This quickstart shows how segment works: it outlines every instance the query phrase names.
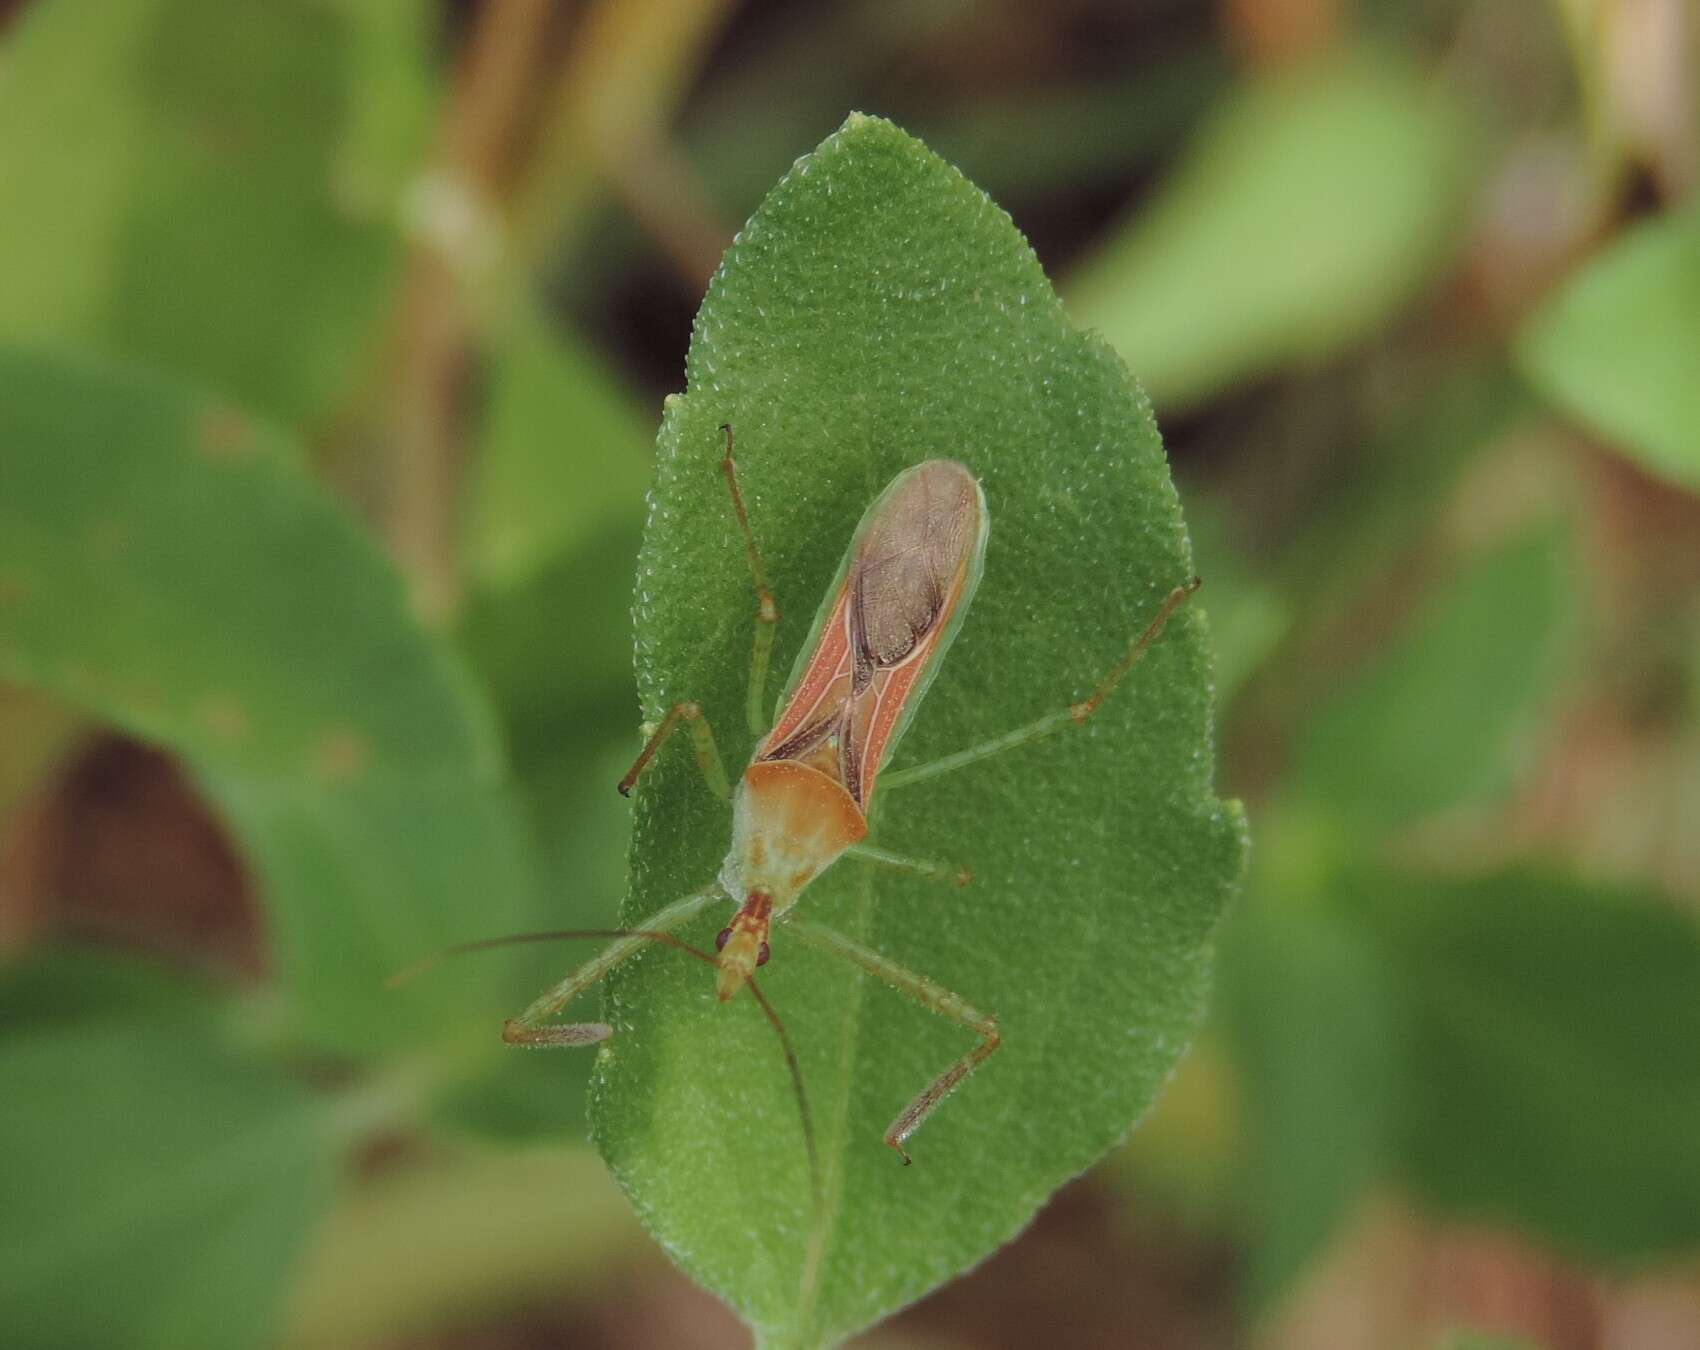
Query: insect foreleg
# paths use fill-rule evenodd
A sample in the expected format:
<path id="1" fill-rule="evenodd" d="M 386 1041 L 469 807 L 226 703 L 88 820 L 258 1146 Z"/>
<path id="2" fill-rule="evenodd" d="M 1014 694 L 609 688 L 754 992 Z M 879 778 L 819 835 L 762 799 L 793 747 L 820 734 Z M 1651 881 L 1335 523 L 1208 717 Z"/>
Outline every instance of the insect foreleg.
<path id="1" fill-rule="evenodd" d="M 864 842 L 850 845 L 845 851 L 847 856 L 879 866 L 916 873 L 944 883 L 960 887 L 970 884 L 973 877 L 969 868 L 908 857 L 882 849 Z"/>
<path id="2" fill-rule="evenodd" d="M 847 960 L 928 1009 L 976 1033 L 982 1040 L 924 1088 L 894 1119 L 884 1136 L 884 1142 L 898 1152 L 906 1166 L 911 1160 L 903 1145 L 947 1095 L 1000 1045 L 1001 1037 L 996 1018 L 978 1011 L 953 992 L 829 928 L 794 919 L 785 928 L 807 944 Z"/>
<path id="3" fill-rule="evenodd" d="M 700 706 L 692 700 L 673 704 L 647 741 L 629 770 L 616 787 L 622 795 L 629 795 L 641 774 L 666 740 L 682 721 L 690 727 L 697 764 L 708 787 L 723 800 L 730 799 L 730 787 L 710 725 Z"/>
<path id="4" fill-rule="evenodd" d="M 1157 640 L 1171 616 L 1202 583 L 1196 578 L 1168 594 L 1154 619 L 1128 649 L 1127 653 L 1104 677 L 1087 698 L 992 739 L 934 761 L 882 775 L 879 786 L 885 791 L 945 774 L 1047 736 L 1067 727 L 1083 725 L 1102 705 L 1123 678 Z"/>
<path id="5" fill-rule="evenodd" d="M 749 563 L 758 599 L 758 612 L 746 706 L 748 724 L 751 734 L 759 738 L 768 727 L 763 707 L 771 650 L 780 613 L 768 582 L 740 488 L 733 452 L 733 433 L 730 424 L 723 424 L 720 428 L 726 435 L 726 448 L 721 467 L 727 482 L 737 523 L 744 538 Z"/>
<path id="6" fill-rule="evenodd" d="M 725 894 L 717 884 L 670 904 L 647 921 L 643 929 L 622 933 L 598 954 L 539 997 L 517 1017 L 508 1020 L 503 1027 L 504 1042 L 534 1048 L 591 1044 L 607 1039 L 613 1030 L 605 1023 L 547 1024 L 570 1002 L 647 944 L 659 942 L 677 945 L 711 963 L 713 958 L 669 937 L 671 931 Z"/>

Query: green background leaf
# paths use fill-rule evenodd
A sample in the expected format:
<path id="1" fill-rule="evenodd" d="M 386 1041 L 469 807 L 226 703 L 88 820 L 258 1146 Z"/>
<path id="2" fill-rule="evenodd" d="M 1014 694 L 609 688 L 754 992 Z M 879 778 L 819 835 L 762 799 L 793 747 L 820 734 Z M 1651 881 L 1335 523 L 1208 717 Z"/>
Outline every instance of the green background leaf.
<path id="1" fill-rule="evenodd" d="M 650 461 L 648 428 L 592 352 L 566 333 L 545 328 L 543 317 L 527 310 L 517 321 L 496 358 L 475 461 L 468 526 L 469 567 L 481 585 L 504 590 L 524 583 L 539 569 L 579 551 L 603 531 L 638 520 Z"/>
<path id="2" fill-rule="evenodd" d="M 771 1343 L 827 1342 L 916 1297 L 1011 1237 L 1047 1195 L 1119 1139 L 1150 1102 L 1188 1040 L 1205 996 L 1208 940 L 1241 864 L 1243 823 L 1212 795 L 1208 658 L 1201 616 L 1185 611 L 1097 720 L 1077 731 L 877 800 L 871 838 L 905 853 L 971 865 L 975 883 L 962 892 L 844 860 L 809 889 L 799 911 L 870 943 L 1000 1017 L 1006 1044 L 915 1137 L 915 1167 L 901 1168 L 880 1135 L 912 1094 L 968 1046 L 966 1033 L 777 933 L 765 984 L 798 1046 L 825 1157 L 828 1243 L 818 1289 L 798 1297 L 811 1216 L 796 1108 L 774 1038 L 749 999 L 717 1007 L 705 971 L 667 951 L 646 953 L 617 975 L 604 1005 L 618 1032 L 602 1055 L 592 1108 L 597 1140 L 646 1222 L 690 1273 L 729 1300 Z M 742 717 L 754 616 L 752 585 L 719 470 L 721 421 L 735 423 L 742 480 L 782 613 L 774 670 L 787 671 L 862 510 L 899 469 L 934 455 L 959 456 L 983 480 L 993 522 L 984 581 L 952 652 L 893 765 L 921 763 L 1057 709 L 1089 689 L 1192 566 L 1186 538 L 1149 408 L 1111 352 L 1070 327 L 1035 260 L 1004 214 L 949 167 L 886 122 L 856 116 L 776 186 L 727 257 L 697 319 L 684 398 L 670 401 L 638 579 L 639 684 L 646 717 L 681 697 L 701 700 L 733 765 L 750 749 Z M 705 790 L 684 747 L 669 746 L 638 794 L 629 921 L 713 878 L 728 843 L 728 811 Z M 701 943 L 725 920 L 717 911 L 688 930 Z"/>
<path id="3" fill-rule="evenodd" d="M 1572 1253 L 1621 1265 L 1700 1244 L 1700 1163 L 1693 1146 L 1700 1123 L 1700 929 L 1659 896 L 1526 871 L 1463 881 L 1376 876 L 1360 879 L 1346 892 L 1355 911 L 1368 920 L 1382 948 L 1401 1009 L 1409 1102 L 1398 1147 L 1405 1173 L 1427 1197 L 1450 1211 L 1531 1227 Z"/>
<path id="4" fill-rule="evenodd" d="M 210 1027 L 175 1018 L 154 1022 L 132 1010 L 122 1019 L 107 1017 L 0 1043 L 0 1212 L 7 1216 L 0 1228 L 0 1341 L 48 1350 L 196 1350 L 262 1343 L 295 1270 L 300 1246 L 334 1191 L 336 1139 L 310 1090 L 222 1045 Z"/>
<path id="5" fill-rule="evenodd" d="M 1100 330 L 1134 370 L 1160 408 L 1193 404 L 1236 381 L 1326 359 L 1384 323 L 1434 273 L 1457 236 L 1468 155 L 1462 116 L 1446 95 L 1394 60 L 1360 51 L 1253 83 L 1214 118 L 1155 204 L 1069 279 L 1068 293 L 1076 319 Z"/>
<path id="6" fill-rule="evenodd" d="M 1389 828 L 1463 801 L 1483 798 L 1503 789 L 1526 753 L 1544 701 L 1554 686 L 1573 625 L 1567 533 L 1559 529 L 1541 525 L 1477 560 L 1418 615 L 1396 644 L 1368 670 L 1356 674 L 1317 712 L 1296 751 L 1292 781 L 1300 793 L 1327 804 L 1334 815 L 1371 828 Z"/>
<path id="7" fill-rule="evenodd" d="M 149 959 L 118 953 L 66 947 L 32 952 L 0 969 L 0 1025 L 9 1036 L 34 1026 L 61 1026 L 82 1021 L 119 1020 L 141 1013 L 156 1021 L 202 1018 L 208 1012 L 214 988 L 188 980 Z"/>
<path id="8" fill-rule="evenodd" d="M 393 192 L 399 176 L 369 151 L 375 118 L 388 120 L 387 140 L 408 144 L 430 111 L 415 79 L 402 96 L 366 87 L 361 108 L 352 95 L 356 32 L 336 6 L 279 6 L 264 0 L 65 0 L 30 7 L 7 51 L 7 77 L 0 85 L 0 337 L 78 348 L 170 369 L 281 420 L 321 418 L 353 384 L 384 312 L 401 252 Z M 349 134 L 363 153 L 344 154 Z"/>
<path id="9" fill-rule="evenodd" d="M 507 793 L 493 721 L 451 652 L 408 615 L 399 578 L 348 516 L 291 467 L 289 443 L 224 406 L 167 384 L 0 348 L 0 670 L 181 753 L 235 828 L 258 872 L 279 963 L 310 1037 L 346 1051 L 409 1043 L 430 1030 L 465 1029 L 500 1006 L 489 993 L 499 967 L 476 964 L 425 987 L 386 993 L 383 978 L 451 939 L 510 930 L 530 900 L 521 821 Z"/>
<path id="10" fill-rule="evenodd" d="M 1594 259 L 1527 323 L 1517 351 L 1524 373 L 1542 393 L 1651 472 L 1694 491 L 1700 491 L 1700 229 L 1700 208 L 1648 222 L 1629 232 Z"/>
<path id="11" fill-rule="evenodd" d="M 1385 1166 L 1398 1078 L 1392 1011 L 1379 954 L 1359 929 L 1330 916 L 1246 908 L 1227 925 L 1222 944 L 1221 1001 L 1241 1075 L 1249 1142 L 1245 1182 L 1252 1239 L 1241 1286 L 1250 1308 L 1263 1313 L 1317 1256 Z"/>

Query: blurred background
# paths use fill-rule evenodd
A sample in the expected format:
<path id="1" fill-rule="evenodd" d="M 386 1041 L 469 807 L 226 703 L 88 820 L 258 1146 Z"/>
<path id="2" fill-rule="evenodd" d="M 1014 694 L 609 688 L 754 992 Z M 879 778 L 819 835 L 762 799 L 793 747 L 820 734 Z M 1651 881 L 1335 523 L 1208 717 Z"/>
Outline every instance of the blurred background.
<path id="1" fill-rule="evenodd" d="M 332 976 L 350 912 L 407 929 L 399 913 L 483 905 L 476 931 L 611 922 L 623 883 L 627 813 L 612 787 L 634 747 L 629 594 L 659 400 L 680 387 L 692 316 L 721 249 L 783 170 L 857 109 L 894 118 L 984 187 L 1026 233 L 1078 324 L 1100 328 L 1153 397 L 1193 532 L 1219 659 L 1221 792 L 1247 801 L 1254 870 L 1222 936 L 1216 1011 L 1152 1118 L 987 1264 L 857 1341 L 861 1347 L 1534 1347 L 1603 1350 L 1700 1346 L 1700 21 L 1688 0 L 584 0 L 16 0 L 0 4 L 0 675 L 0 999 L 0 1340 L 19 1346 L 723 1347 L 747 1343 L 733 1316 L 671 1271 L 582 1140 L 584 1060 L 486 1058 L 487 1011 L 517 1008 L 565 958 L 523 956 L 493 975 L 447 972 L 422 996 L 474 1049 L 370 1009 L 371 968 Z M 276 585 L 338 586 L 287 548 L 326 538 L 375 576 L 367 534 L 399 563 L 423 631 L 394 636 L 421 664 L 418 722 L 440 743 L 504 743 L 512 771 L 496 785 L 448 760 L 428 786 L 379 783 L 334 819 L 247 749 L 281 671 L 222 671 L 230 693 L 177 697 L 222 646 L 184 614 L 160 629 L 91 601 L 55 548 L 110 559 L 130 537 L 74 514 L 78 496 L 151 507 L 160 479 L 125 469 L 131 413 L 118 388 L 195 390 L 205 456 L 292 458 L 273 521 L 208 488 L 185 558 L 220 557 L 216 517 L 280 549 L 243 587 L 262 643 Z M 74 412 L 110 438 L 65 446 L 114 467 L 62 496 L 31 496 L 20 435 L 56 435 Z M 333 729 L 312 743 L 311 774 L 331 785 L 358 774 L 370 747 Z M 16 549 L 56 579 L 54 629 L 5 618 L 30 598 Z M 129 573 L 142 590 L 184 560 L 147 554 Z M 475 691 L 442 674 L 445 644 L 465 658 Z M 148 1147 L 103 1148 L 115 1115 Z"/>

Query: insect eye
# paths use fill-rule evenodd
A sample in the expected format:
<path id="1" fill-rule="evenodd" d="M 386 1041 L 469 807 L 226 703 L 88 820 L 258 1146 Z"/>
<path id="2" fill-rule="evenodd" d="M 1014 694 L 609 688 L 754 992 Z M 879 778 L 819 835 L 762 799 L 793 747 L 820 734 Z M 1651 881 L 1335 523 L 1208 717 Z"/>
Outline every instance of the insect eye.
<path id="1" fill-rule="evenodd" d="M 766 965 L 771 955 L 769 944 L 765 941 L 761 943 L 758 954 L 756 964 L 758 967 Z"/>
<path id="2" fill-rule="evenodd" d="M 715 940 L 716 951 L 723 950 L 732 935 L 732 929 L 728 927 L 721 930 L 718 934 Z"/>

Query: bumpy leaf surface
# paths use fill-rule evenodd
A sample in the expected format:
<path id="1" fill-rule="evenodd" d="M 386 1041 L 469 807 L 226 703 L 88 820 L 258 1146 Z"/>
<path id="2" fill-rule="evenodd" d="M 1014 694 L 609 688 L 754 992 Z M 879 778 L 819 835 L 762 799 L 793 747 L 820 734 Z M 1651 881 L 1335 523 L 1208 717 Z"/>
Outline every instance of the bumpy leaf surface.
<path id="1" fill-rule="evenodd" d="M 652 949 L 617 973 L 604 1005 L 617 1033 L 602 1053 L 592 1112 L 598 1142 L 651 1229 L 691 1274 L 734 1304 L 766 1344 L 828 1344 L 932 1289 L 1012 1237 L 1050 1193 L 1120 1139 L 1151 1102 L 1188 1040 L 1203 1005 L 1210 937 L 1242 864 L 1243 821 L 1212 794 L 1210 661 L 1201 612 L 1186 610 L 1094 721 L 950 775 L 877 795 L 870 837 L 887 849 L 973 868 L 966 890 L 844 859 L 807 890 L 797 912 L 870 944 L 999 1017 L 1006 1042 L 911 1141 L 916 1165 L 904 1169 L 880 1136 L 911 1095 L 973 1043 L 970 1034 L 777 931 L 763 985 L 788 1022 L 812 1103 L 824 1163 L 823 1254 L 816 1279 L 804 1278 L 813 1221 L 798 1111 L 776 1041 L 749 997 L 718 1006 L 707 970 L 672 951 Z M 742 482 L 782 613 L 767 706 L 773 704 L 861 512 L 898 470 L 935 455 L 960 458 L 983 482 L 992 521 L 984 581 L 945 665 L 889 770 L 922 763 L 1020 725 L 1084 695 L 1192 569 L 1190 548 L 1148 403 L 1105 344 L 1072 328 L 1030 250 L 1002 211 L 946 164 L 888 123 L 856 116 L 774 188 L 727 256 L 696 321 L 685 394 L 668 405 L 637 586 L 638 673 L 645 717 L 684 697 L 702 702 L 734 773 L 751 750 L 743 713 L 756 603 L 720 470 L 721 422 L 735 425 Z M 685 744 L 668 745 L 638 793 L 628 921 L 714 878 L 729 841 L 729 812 L 704 788 Z M 707 945 L 729 911 L 715 909 L 686 932 Z"/>

